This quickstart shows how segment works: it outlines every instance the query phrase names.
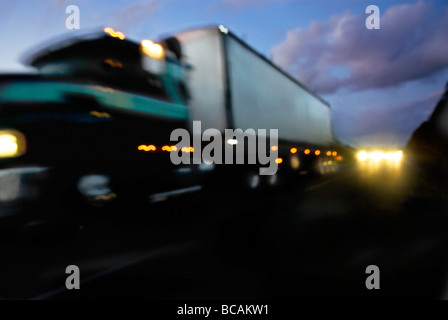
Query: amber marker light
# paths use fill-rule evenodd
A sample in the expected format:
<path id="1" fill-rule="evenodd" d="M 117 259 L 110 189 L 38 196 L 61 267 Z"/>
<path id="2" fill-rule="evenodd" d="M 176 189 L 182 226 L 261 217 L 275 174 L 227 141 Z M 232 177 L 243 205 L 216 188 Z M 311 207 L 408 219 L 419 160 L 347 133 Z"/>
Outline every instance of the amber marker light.
<path id="1" fill-rule="evenodd" d="M 124 34 L 120 32 L 116 31 L 113 28 L 107 27 L 105 29 L 104 27 L 104 32 L 115 38 L 117 38 L 121 40 L 124 40 L 125 38 Z"/>
<path id="2" fill-rule="evenodd" d="M 189 153 L 194 152 L 194 148 L 192 147 L 182 147 L 181 150 L 181 152 Z"/>
<path id="3" fill-rule="evenodd" d="M 162 151 L 172 152 L 173 151 L 177 151 L 177 147 L 175 146 L 170 146 L 166 145 L 162 147 Z"/>
<path id="4" fill-rule="evenodd" d="M 139 147 L 138 145 L 138 150 L 141 151 L 148 152 L 152 151 L 156 151 L 156 146 L 152 145 L 140 145 Z"/>

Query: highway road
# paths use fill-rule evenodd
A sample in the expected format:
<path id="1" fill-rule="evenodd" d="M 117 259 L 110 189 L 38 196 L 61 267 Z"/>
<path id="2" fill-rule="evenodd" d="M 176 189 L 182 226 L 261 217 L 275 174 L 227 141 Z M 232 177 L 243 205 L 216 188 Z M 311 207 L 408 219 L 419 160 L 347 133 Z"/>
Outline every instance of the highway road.
<path id="1" fill-rule="evenodd" d="M 399 169 L 380 165 L 374 169 L 351 165 L 344 166 L 336 173 L 326 176 L 303 175 L 297 177 L 297 182 L 277 188 L 245 193 L 235 191 L 232 186 L 225 186 L 217 190 L 195 189 L 190 193 L 143 207 L 107 209 L 97 214 L 91 212 L 77 224 L 74 233 L 63 230 L 59 233 L 37 227 L 24 231 L 15 237 L 1 241 L 0 299 L 245 299 L 362 298 L 371 299 L 394 298 L 442 298 L 446 296 L 448 268 L 446 202 L 442 190 L 434 190 L 418 177 L 418 170 L 405 162 Z M 81 274 L 81 290 L 67 290 L 65 268 L 70 265 L 79 266 Z M 365 285 L 368 265 L 377 265 L 380 269 L 381 286 L 379 290 L 368 290 Z"/>

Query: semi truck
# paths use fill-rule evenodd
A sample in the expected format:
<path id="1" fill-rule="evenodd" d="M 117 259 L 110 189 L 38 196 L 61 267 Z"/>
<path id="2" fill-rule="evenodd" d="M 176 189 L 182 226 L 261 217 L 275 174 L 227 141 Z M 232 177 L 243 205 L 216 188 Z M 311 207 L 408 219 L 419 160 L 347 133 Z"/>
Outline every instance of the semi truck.
<path id="1" fill-rule="evenodd" d="M 137 206 L 160 199 L 176 190 L 190 191 L 230 181 L 234 187 L 245 186 L 256 188 L 265 182 L 274 185 L 280 176 L 286 179 L 300 179 L 300 174 L 317 168 L 323 173 L 333 170 L 338 157 L 337 144 L 333 136 L 330 105 L 314 92 L 252 48 L 223 26 L 214 26 L 177 33 L 156 43 L 150 40 L 131 41 L 124 34 L 111 28 L 55 42 L 28 55 L 25 63 L 36 70 L 28 74 L 5 74 L 0 77 L 0 222 L 9 219 L 22 222 L 50 218 L 82 206 L 99 206 L 116 203 Z M 178 165 L 171 161 L 171 153 L 194 155 L 202 151 L 190 146 L 179 147 L 170 137 L 176 128 L 192 132 L 193 121 L 201 121 L 202 130 L 214 129 L 223 134 L 228 129 L 278 130 L 278 143 L 268 147 L 276 152 L 277 174 L 264 177 L 259 175 L 259 164 L 219 165 L 202 161 Z M 223 140 L 223 148 L 236 144 L 234 139 Z"/>

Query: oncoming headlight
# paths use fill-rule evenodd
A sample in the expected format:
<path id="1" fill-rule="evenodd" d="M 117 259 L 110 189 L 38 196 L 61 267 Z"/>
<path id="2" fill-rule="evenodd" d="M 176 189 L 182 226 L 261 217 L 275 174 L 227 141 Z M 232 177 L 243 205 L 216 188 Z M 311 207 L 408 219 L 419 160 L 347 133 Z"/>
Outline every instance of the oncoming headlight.
<path id="1" fill-rule="evenodd" d="M 0 158 L 9 158 L 18 157 L 26 153 L 26 143 L 25 136 L 20 132 L 16 130 L 0 130 Z"/>

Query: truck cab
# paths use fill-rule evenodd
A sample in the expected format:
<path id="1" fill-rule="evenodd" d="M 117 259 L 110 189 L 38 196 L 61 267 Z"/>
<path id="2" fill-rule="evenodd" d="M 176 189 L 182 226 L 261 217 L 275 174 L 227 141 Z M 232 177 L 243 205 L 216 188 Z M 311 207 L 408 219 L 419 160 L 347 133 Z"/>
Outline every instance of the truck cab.
<path id="1" fill-rule="evenodd" d="M 149 40 L 137 42 L 126 39 L 123 34 L 110 28 L 105 28 L 103 32 L 95 33 L 54 43 L 30 55 L 26 63 L 36 69 L 36 73 L 4 75 L 0 76 L 0 218 L 15 216 L 22 212 L 38 217 L 50 215 L 55 211 L 67 210 L 79 203 L 99 204 L 121 200 L 131 202 L 139 201 L 146 202 L 149 193 L 170 189 L 179 179 L 179 168 L 174 166 L 168 157 L 173 148 L 169 140 L 171 131 L 177 128 L 186 128 L 188 117 L 188 95 L 184 81 L 185 71 L 179 46 L 175 39 L 168 39 L 159 44 Z"/>

